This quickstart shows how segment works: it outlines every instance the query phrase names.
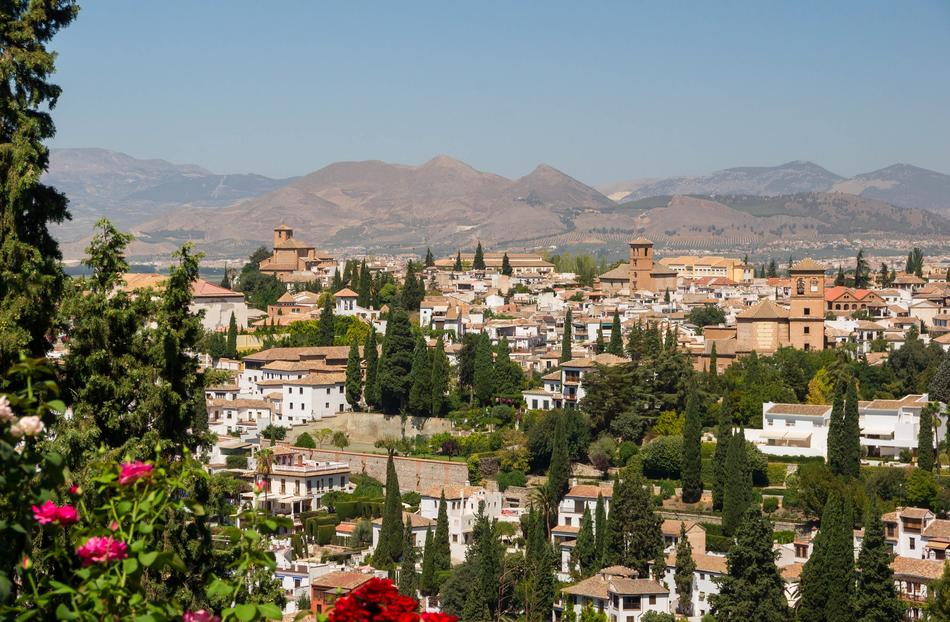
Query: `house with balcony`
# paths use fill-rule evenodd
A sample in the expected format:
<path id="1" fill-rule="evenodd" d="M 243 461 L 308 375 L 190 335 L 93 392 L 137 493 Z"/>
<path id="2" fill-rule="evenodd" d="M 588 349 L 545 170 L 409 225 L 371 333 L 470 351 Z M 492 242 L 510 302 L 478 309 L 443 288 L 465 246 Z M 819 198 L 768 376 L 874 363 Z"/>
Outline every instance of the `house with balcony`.
<path id="1" fill-rule="evenodd" d="M 942 576 L 945 562 L 943 561 L 896 556 L 891 564 L 899 596 L 906 606 L 905 620 L 924 620 L 924 606 L 927 600 L 928 586 Z"/>
<path id="2" fill-rule="evenodd" d="M 719 585 L 716 580 L 728 574 L 725 555 L 710 555 L 694 550 L 692 556 L 696 566 L 693 576 L 690 611 L 684 613 L 690 620 L 694 619 L 698 620 L 707 614 L 711 612 L 710 597 L 719 593 Z M 675 575 L 676 553 L 672 552 L 667 555 L 664 582 L 670 589 L 669 600 L 674 610 L 679 598 L 676 588 Z"/>
<path id="3" fill-rule="evenodd" d="M 636 571 L 622 566 L 612 566 L 603 569 L 593 576 L 572 585 L 562 588 L 559 599 L 554 603 L 553 622 L 559 622 L 567 608 L 572 608 L 578 620 L 584 608 L 589 604 L 594 610 L 605 614 L 610 622 L 639 622 L 647 612 L 667 613 L 670 609 L 670 594 L 668 589 L 654 580 L 638 578 Z"/>
<path id="4" fill-rule="evenodd" d="M 603 353 L 591 357 L 575 358 L 561 364 L 559 370 L 543 378 L 544 389 L 527 390 L 522 392 L 524 398 L 529 407 L 533 409 L 576 408 L 585 395 L 583 387 L 583 379 L 586 374 L 596 370 L 598 366 L 610 366 L 629 363 L 630 359 L 607 353 Z"/>
<path id="5" fill-rule="evenodd" d="M 331 491 L 343 491 L 349 488 L 350 467 L 347 463 L 331 461 L 319 461 L 306 457 L 305 452 L 286 446 L 266 448 L 270 453 L 269 459 L 269 474 L 261 477 L 265 489 L 264 494 L 257 496 L 252 492 L 242 493 L 242 497 L 248 500 L 256 500 L 257 505 L 275 514 L 285 515 L 294 519 L 302 512 L 314 511 L 323 507 L 321 500 L 324 495 Z M 259 448 L 249 463 L 249 472 L 257 472 L 257 462 L 262 459 Z"/>
<path id="6" fill-rule="evenodd" d="M 885 538 L 893 553 L 899 556 L 921 559 L 927 556 L 926 540 L 924 533 L 927 528 L 937 518 L 933 512 L 924 508 L 906 507 L 899 507 L 894 511 L 883 515 L 882 520 L 884 524 Z"/>
<path id="7" fill-rule="evenodd" d="M 464 560 L 468 545 L 472 542 L 474 522 L 480 504 L 484 504 L 483 513 L 491 519 L 502 519 L 502 493 L 489 491 L 479 486 L 447 486 L 443 488 L 432 488 L 421 491 L 421 499 L 419 509 L 419 516 L 433 521 L 437 520 L 440 500 L 444 493 L 446 501 L 450 547 L 450 557 L 454 564 Z"/>

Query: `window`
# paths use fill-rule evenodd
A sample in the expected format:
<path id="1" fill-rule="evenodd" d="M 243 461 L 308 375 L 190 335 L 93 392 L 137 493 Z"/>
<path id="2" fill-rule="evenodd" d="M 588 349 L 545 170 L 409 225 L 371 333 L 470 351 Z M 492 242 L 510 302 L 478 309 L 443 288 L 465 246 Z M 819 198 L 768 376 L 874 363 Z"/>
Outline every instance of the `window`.
<path id="1" fill-rule="evenodd" d="M 328 411 L 330 409 L 330 405 L 329 403 L 325 403 L 325 407 Z"/>
<path id="2" fill-rule="evenodd" d="M 650 595 L 649 598 L 649 604 L 651 605 L 655 605 L 656 603 L 656 596 L 654 595 Z"/>
<path id="3" fill-rule="evenodd" d="M 805 326 L 804 328 L 803 326 L 803 331 L 806 335 L 810 334 L 810 326 Z"/>
<path id="4" fill-rule="evenodd" d="M 299 387 L 299 389 L 298 393 L 301 394 L 303 393 L 303 387 Z"/>
<path id="5" fill-rule="evenodd" d="M 803 314 L 806 316 L 810 316 L 810 311 L 811 311 L 810 307 L 804 307 L 803 310 Z"/>
<path id="6" fill-rule="evenodd" d="M 909 546 L 910 550 L 915 550 L 916 546 L 915 539 L 916 538 L 913 537 L 909 538 Z"/>
<path id="7" fill-rule="evenodd" d="M 632 610 L 636 611 L 641 609 L 641 598 L 638 596 L 627 596 L 623 598 L 623 609 L 628 610 Z"/>
<path id="8" fill-rule="evenodd" d="M 294 410 L 294 406 L 292 402 L 290 404 L 289 402 L 288 409 L 292 410 L 293 408 Z"/>

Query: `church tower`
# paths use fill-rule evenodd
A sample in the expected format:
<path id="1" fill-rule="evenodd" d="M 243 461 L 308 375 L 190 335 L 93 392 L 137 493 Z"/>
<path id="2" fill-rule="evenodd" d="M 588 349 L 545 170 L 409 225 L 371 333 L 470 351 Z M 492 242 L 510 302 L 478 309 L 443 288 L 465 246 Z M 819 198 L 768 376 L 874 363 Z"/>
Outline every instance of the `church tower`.
<path id="1" fill-rule="evenodd" d="M 284 224 L 280 224 L 274 228 L 273 248 L 277 249 L 281 242 L 291 239 L 293 236 L 293 229 Z"/>
<path id="2" fill-rule="evenodd" d="M 792 347 L 804 350 L 821 350 L 825 349 L 824 322 L 825 296 L 824 292 L 825 278 L 825 267 L 809 258 L 795 264 L 790 268 L 791 284 L 791 292 L 789 316 L 789 340 Z"/>
<path id="3" fill-rule="evenodd" d="M 629 242 L 629 288 L 631 293 L 640 290 L 654 291 L 655 285 L 652 273 L 654 268 L 653 249 L 653 242 L 641 236 Z"/>

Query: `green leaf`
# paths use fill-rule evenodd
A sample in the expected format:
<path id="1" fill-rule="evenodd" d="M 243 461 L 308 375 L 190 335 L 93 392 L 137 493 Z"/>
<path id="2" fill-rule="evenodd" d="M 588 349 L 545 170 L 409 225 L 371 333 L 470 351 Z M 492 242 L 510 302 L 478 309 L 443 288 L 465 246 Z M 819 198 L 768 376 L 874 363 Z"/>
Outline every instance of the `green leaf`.
<path id="1" fill-rule="evenodd" d="M 119 502 L 116 507 L 119 514 L 127 514 L 132 508 L 132 502 L 125 500 Z"/>
<path id="2" fill-rule="evenodd" d="M 151 551 L 149 552 L 143 552 L 139 554 L 139 560 L 144 566 L 149 567 L 155 562 L 159 555 L 158 551 Z"/>
<path id="3" fill-rule="evenodd" d="M 283 615 L 282 610 L 272 603 L 257 604 L 257 609 L 261 616 L 270 619 L 282 619 Z"/>
<path id="4" fill-rule="evenodd" d="M 48 409 L 55 412 L 60 413 L 64 413 L 66 409 L 65 403 L 61 400 L 51 400 L 45 404 Z"/>
<path id="5" fill-rule="evenodd" d="M 135 558 L 126 558 L 123 562 L 123 569 L 126 574 L 134 574 L 138 570 L 139 566 L 138 562 Z"/>
<path id="6" fill-rule="evenodd" d="M 229 595 L 231 592 L 231 586 L 226 582 L 216 577 L 206 588 L 206 595 L 210 598 L 221 597 Z"/>
<path id="7" fill-rule="evenodd" d="M 173 553 L 167 558 L 166 562 L 171 568 L 179 572 L 183 573 L 187 571 L 187 569 L 183 561 L 177 553 Z"/>
<path id="8" fill-rule="evenodd" d="M 79 614 L 72 611 L 62 602 L 56 609 L 56 615 L 57 619 L 62 620 L 71 620 L 79 618 Z"/>
<path id="9" fill-rule="evenodd" d="M 134 618 L 135 622 L 155 622 L 156 618 L 152 614 L 146 613 L 147 614 L 142 614 Z"/>
<path id="10" fill-rule="evenodd" d="M 55 452 L 50 452 L 45 455 L 46 462 L 53 466 L 58 467 L 62 466 L 63 462 L 63 457 L 59 454 Z"/>
<path id="11" fill-rule="evenodd" d="M 257 616 L 257 608 L 255 605 L 247 604 L 239 604 L 234 607 L 234 612 L 236 617 L 243 622 L 252 622 Z"/>

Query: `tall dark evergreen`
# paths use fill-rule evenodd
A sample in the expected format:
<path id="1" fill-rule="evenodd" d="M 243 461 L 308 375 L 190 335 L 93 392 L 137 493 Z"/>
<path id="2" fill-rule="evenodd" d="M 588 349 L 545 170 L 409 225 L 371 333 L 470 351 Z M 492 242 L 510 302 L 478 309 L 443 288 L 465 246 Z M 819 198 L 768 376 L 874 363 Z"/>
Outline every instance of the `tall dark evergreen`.
<path id="1" fill-rule="evenodd" d="M 744 516 L 734 542 L 727 555 L 727 574 L 719 580 L 719 593 L 710 597 L 713 614 L 717 622 L 787 622 L 790 618 L 784 588 L 784 582 L 775 563 L 775 553 L 773 549 L 773 532 L 771 524 L 756 508 L 750 508 Z"/>
<path id="2" fill-rule="evenodd" d="M 852 607 L 855 622 L 898 622 L 903 619 L 904 607 L 898 595 L 895 585 L 893 572 L 890 566 L 891 557 L 890 548 L 885 539 L 884 529 L 879 508 L 876 500 L 872 499 L 866 508 L 864 514 L 864 532 L 861 549 L 856 565 L 856 583 Z"/>
<path id="3" fill-rule="evenodd" d="M 232 311 L 230 318 L 227 334 L 226 349 L 228 357 L 235 358 L 237 355 L 237 344 L 238 330 L 235 316 Z"/>
<path id="4" fill-rule="evenodd" d="M 415 598 L 419 582 L 416 570 L 416 565 L 417 557 L 415 545 L 415 541 L 411 525 L 411 521 L 407 518 L 404 530 L 404 535 L 398 585 L 399 592 L 404 595 Z"/>
<path id="5" fill-rule="evenodd" d="M 852 478 L 858 478 L 860 474 L 861 449 L 860 440 L 859 407 L 856 382 L 853 378 L 847 385 L 845 406 L 842 429 L 843 437 L 842 441 L 844 462 L 843 467 L 843 474 Z"/>
<path id="6" fill-rule="evenodd" d="M 562 339 L 560 362 L 562 363 L 568 361 L 572 358 L 572 326 L 573 318 L 572 311 L 569 307 L 565 315 Z"/>
<path id="7" fill-rule="evenodd" d="M 686 534 L 685 522 L 680 523 L 680 532 L 676 548 L 676 559 L 674 573 L 674 580 L 677 596 L 676 609 L 678 613 L 688 616 L 693 615 L 692 608 L 693 576 L 696 569 L 696 564 L 693 558 L 692 546 Z"/>
<path id="8" fill-rule="evenodd" d="M 436 417 L 442 416 L 447 407 L 448 399 L 450 364 L 447 357 L 442 336 L 440 335 L 436 342 L 436 346 L 431 355 L 431 416 Z"/>
<path id="9" fill-rule="evenodd" d="M 422 594 L 431 596 L 438 592 L 438 587 L 436 579 L 435 558 L 435 549 L 432 530 L 430 526 L 426 531 L 421 569 L 421 573 L 419 577 L 419 588 Z"/>
<path id="10" fill-rule="evenodd" d="M 401 294 L 401 301 L 403 308 L 410 312 L 416 311 L 419 309 L 425 294 L 425 285 L 421 276 L 417 279 L 416 272 L 416 267 L 414 262 L 410 261 L 407 264 L 406 273 Z"/>
<path id="11" fill-rule="evenodd" d="M 871 270 L 869 264 L 865 258 L 863 248 L 860 248 L 856 258 L 856 265 L 854 281 L 854 288 L 868 288 L 870 281 Z"/>
<path id="12" fill-rule="evenodd" d="M 654 511 L 651 487 L 635 467 L 626 467 L 614 487 L 610 510 L 607 520 L 604 565 L 622 565 L 634 569 L 643 577 L 648 576 L 649 566 L 663 547 L 663 538 L 661 528 L 661 521 Z"/>
<path id="13" fill-rule="evenodd" d="M 478 270 L 482 271 L 486 269 L 486 265 L 485 263 L 483 249 L 480 241 L 479 241 L 476 248 L 474 255 L 472 267 L 473 270 Z"/>
<path id="14" fill-rule="evenodd" d="M 950 349 L 944 355 L 930 381 L 928 387 L 929 399 L 937 401 L 946 404 L 950 401 Z"/>
<path id="15" fill-rule="evenodd" d="M 743 431 L 741 427 L 731 438 L 726 458 L 726 477 L 723 487 L 723 508 L 722 525 L 724 535 L 731 536 L 735 534 L 744 516 L 752 501 L 752 481 L 751 474 L 747 461 L 746 443 Z"/>
<path id="16" fill-rule="evenodd" d="M 334 308 L 335 300 L 333 296 L 326 295 L 324 303 L 321 308 L 320 316 L 318 320 L 317 331 L 317 346 L 330 346 L 334 345 L 335 333 L 335 325 Z"/>
<path id="17" fill-rule="evenodd" d="M 523 594 L 524 592 L 524 618 L 526 622 L 547 622 L 550 618 L 552 608 L 556 594 L 557 582 L 555 571 L 559 560 L 547 536 L 547 527 L 541 513 L 533 509 L 528 516 L 527 525 Z"/>
<path id="18" fill-rule="evenodd" d="M 605 351 L 609 353 L 618 356 L 624 356 L 624 351 L 622 329 L 621 323 L 619 315 L 619 311 L 615 309 L 612 322 L 610 339 Z"/>
<path id="19" fill-rule="evenodd" d="M 361 263 L 360 270 L 360 275 L 359 286 L 357 290 L 357 305 L 365 309 L 370 309 L 372 300 L 372 277 L 364 259 Z"/>
<path id="20" fill-rule="evenodd" d="M 393 309 L 390 314 L 377 371 L 377 380 L 379 388 L 379 400 L 381 409 L 388 414 L 397 414 L 406 406 L 411 386 L 410 375 L 415 345 L 407 313 L 401 309 Z"/>
<path id="21" fill-rule="evenodd" d="M 702 498 L 703 486 L 701 474 L 702 461 L 701 452 L 702 418 L 700 411 L 699 396 L 695 383 L 690 385 L 688 392 L 683 431 L 681 476 L 682 498 L 683 503 L 696 503 Z"/>
<path id="22" fill-rule="evenodd" d="M 79 10 L 75 2 L 57 2 L 13 2 L 4 4 L 0 21 L 0 84 L 4 85 L 0 91 L 0 369 L 6 370 L 17 361 L 21 351 L 33 357 L 44 357 L 50 348 L 49 334 L 64 285 L 60 248 L 48 229 L 49 225 L 61 223 L 69 217 L 66 197 L 54 188 L 40 182 L 49 165 L 49 152 L 43 143 L 54 136 L 55 128 L 50 112 L 56 105 L 62 89 L 48 80 L 55 71 L 55 52 L 46 47 L 56 33 L 70 24 Z"/>
<path id="23" fill-rule="evenodd" d="M 431 359 L 425 339 L 421 335 L 417 337 L 410 374 L 411 386 L 408 399 L 408 411 L 417 416 L 427 416 L 431 414 L 432 406 L 432 374 Z"/>
<path id="24" fill-rule="evenodd" d="M 363 382 L 361 364 L 361 360 L 359 352 L 358 338 L 354 337 L 349 350 L 346 369 L 345 382 L 345 396 L 347 401 L 354 410 L 358 410 L 362 396 Z"/>
<path id="25" fill-rule="evenodd" d="M 594 350 L 595 354 L 600 354 L 606 352 L 606 345 L 603 331 L 602 327 L 598 327 L 595 341 L 594 346 Z"/>
<path id="26" fill-rule="evenodd" d="M 838 270 L 835 277 L 834 282 L 835 287 L 842 286 L 846 285 L 846 275 L 844 271 L 843 266 L 839 264 Z"/>
<path id="27" fill-rule="evenodd" d="M 597 568 L 597 555 L 592 516 L 589 508 L 585 506 L 574 548 L 571 553 L 571 563 L 577 577 L 589 577 Z"/>
<path id="28" fill-rule="evenodd" d="M 383 569 L 391 569 L 401 557 L 403 552 L 404 531 L 400 490 L 392 452 L 390 453 L 387 463 L 387 472 L 382 522 L 378 544 L 373 555 L 373 562 L 375 567 Z"/>
<path id="29" fill-rule="evenodd" d="M 483 621 L 495 619 L 499 604 L 499 585 L 503 569 L 503 546 L 500 540 L 495 521 L 484 513 L 484 502 L 481 502 L 475 516 L 472 531 L 472 542 L 466 553 L 466 563 L 474 568 L 474 578 L 462 617 L 464 620 Z"/>
<path id="30" fill-rule="evenodd" d="M 434 550 L 433 563 L 435 574 L 449 570 L 451 567 L 451 553 L 448 526 L 447 505 L 444 490 L 441 494 L 438 509 L 434 539 Z"/>
<path id="31" fill-rule="evenodd" d="M 718 426 L 716 436 L 717 441 L 713 458 L 713 469 L 714 477 L 712 491 L 713 510 L 722 511 L 723 505 L 724 487 L 727 476 L 727 456 L 732 436 L 733 418 L 733 409 L 731 395 L 727 392 L 722 401 L 719 412 Z"/>
<path id="32" fill-rule="evenodd" d="M 365 372 L 365 381 L 364 398 L 367 404 L 372 407 L 379 407 L 378 376 L 378 358 L 377 339 L 375 329 L 371 328 L 364 344 Z"/>
<path id="33" fill-rule="evenodd" d="M 424 262 L 424 267 L 428 268 L 434 266 L 435 262 L 434 257 L 430 248 L 427 248 L 425 257 Z"/>
<path id="34" fill-rule="evenodd" d="M 571 465 L 567 435 L 566 415 L 560 413 L 556 419 L 552 441 L 552 452 L 547 475 L 547 484 L 550 497 L 555 505 L 560 503 L 569 489 L 571 474 Z"/>
<path id="35" fill-rule="evenodd" d="M 474 368 L 474 396 L 478 404 L 488 405 L 495 394 L 495 377 L 491 341 L 487 334 L 483 333 L 478 335 L 475 349 Z"/>
<path id="36" fill-rule="evenodd" d="M 814 540 L 813 551 L 803 567 L 799 591 L 800 599 L 798 606 L 799 620 L 803 622 L 846 622 L 853 619 L 852 602 L 855 587 L 852 511 L 849 497 L 843 494 L 836 488 L 831 488 L 822 514 L 820 530 Z"/>
<path id="37" fill-rule="evenodd" d="M 709 355 L 708 372 L 710 380 L 710 386 L 714 388 L 717 386 L 716 381 L 718 374 L 718 358 L 716 342 L 714 340 L 711 346 Z"/>
<path id="38" fill-rule="evenodd" d="M 833 402 L 828 431 L 828 463 L 832 472 L 837 475 L 841 475 L 845 473 L 846 456 L 844 422 L 845 402 L 846 387 L 844 382 L 839 379 L 835 386 Z"/>
<path id="39" fill-rule="evenodd" d="M 463 269 L 463 263 L 461 257 L 460 251 L 458 251 L 453 266 L 453 272 L 461 272 Z"/>
<path id="40" fill-rule="evenodd" d="M 521 387 L 522 373 L 520 366 L 516 363 L 512 362 L 510 356 L 510 351 L 507 338 L 502 337 L 499 342 L 496 348 L 496 354 L 494 362 L 494 392 L 498 395 L 509 395 L 520 394 Z"/>
<path id="41" fill-rule="evenodd" d="M 595 551 L 596 565 L 603 567 L 605 553 L 607 521 L 605 501 L 602 492 L 599 492 L 595 508 L 594 517 Z"/>
<path id="42" fill-rule="evenodd" d="M 506 276 L 510 276 L 514 273 L 507 253 L 504 253 L 502 260 L 502 265 L 501 270 L 502 274 Z"/>
<path id="43" fill-rule="evenodd" d="M 931 402 L 922 409 L 919 419 L 919 425 L 917 451 L 917 467 L 922 470 L 927 471 L 933 471 L 935 464 L 934 431 L 934 422 L 933 418 L 936 411 L 935 402 Z"/>
<path id="44" fill-rule="evenodd" d="M 478 345 L 480 341 L 480 334 L 468 332 L 462 337 L 462 344 L 458 356 L 457 368 L 459 388 L 468 390 L 470 401 L 474 398 L 475 370 L 475 363 Z"/>

